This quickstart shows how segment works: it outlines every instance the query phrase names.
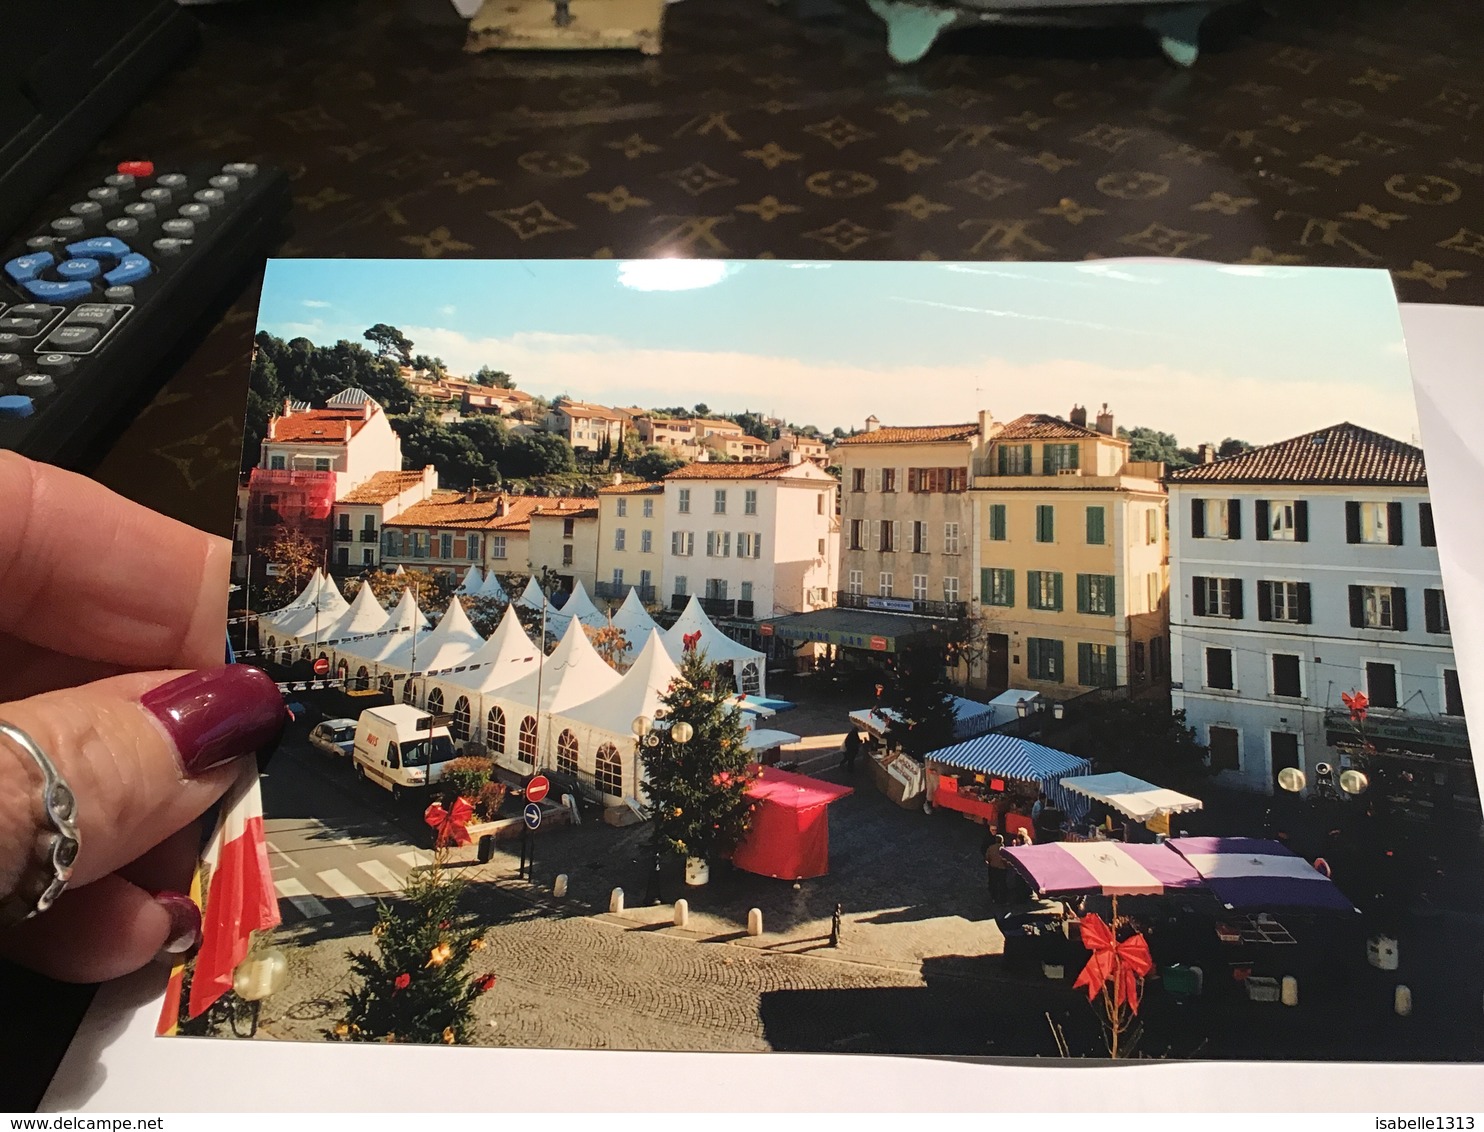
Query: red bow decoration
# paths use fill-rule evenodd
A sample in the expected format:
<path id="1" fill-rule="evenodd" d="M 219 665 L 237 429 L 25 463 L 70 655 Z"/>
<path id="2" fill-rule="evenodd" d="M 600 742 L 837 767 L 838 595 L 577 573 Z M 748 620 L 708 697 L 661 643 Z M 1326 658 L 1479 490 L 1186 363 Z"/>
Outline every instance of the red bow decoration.
<path id="1" fill-rule="evenodd" d="M 1082 941 L 1093 954 L 1073 986 L 1086 986 L 1090 1002 L 1109 980 L 1113 980 L 1115 1007 L 1127 1001 L 1133 1013 L 1137 1014 L 1139 1001 L 1139 979 L 1152 971 L 1154 965 L 1146 941 L 1142 935 L 1136 934 L 1121 942 L 1117 941 L 1111 928 L 1095 914 L 1088 914 L 1081 921 Z"/>
<path id="2" fill-rule="evenodd" d="M 691 633 L 683 634 L 683 652 L 689 652 L 694 651 L 700 642 L 702 635 L 700 630 Z"/>
<path id="3" fill-rule="evenodd" d="M 473 816 L 474 811 L 472 803 L 460 796 L 455 801 L 451 810 L 445 810 L 441 802 L 435 802 L 429 806 L 425 812 L 425 823 L 437 830 L 437 842 L 438 846 L 453 845 L 461 846 L 470 843 L 472 839 L 466 827 Z"/>
<path id="4" fill-rule="evenodd" d="M 1369 704 L 1368 696 L 1363 692 L 1358 691 L 1353 693 L 1342 693 L 1341 697 L 1342 701 L 1350 713 L 1352 720 L 1361 722 L 1365 720 Z"/>

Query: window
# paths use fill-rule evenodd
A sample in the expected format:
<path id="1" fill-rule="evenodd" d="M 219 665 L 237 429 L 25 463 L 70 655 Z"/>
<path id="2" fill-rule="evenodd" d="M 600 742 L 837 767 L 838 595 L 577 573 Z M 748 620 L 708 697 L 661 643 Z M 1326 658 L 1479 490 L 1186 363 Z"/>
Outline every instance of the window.
<path id="1" fill-rule="evenodd" d="M 944 468 L 916 468 L 908 469 L 907 489 L 909 493 L 954 493 L 966 490 L 967 484 L 967 470 L 961 467 L 956 468 L 946 467 Z"/>
<path id="2" fill-rule="evenodd" d="M 998 448 L 998 474 L 1016 476 L 1030 474 L 1032 463 L 1032 446 L 1028 444 L 1022 445 L 1007 445 L 1001 444 Z"/>
<path id="3" fill-rule="evenodd" d="M 595 785 L 606 794 L 621 796 L 623 791 L 621 762 L 617 748 L 612 743 L 604 743 L 597 749 L 595 769 Z"/>
<path id="4" fill-rule="evenodd" d="M 927 538 L 927 523 L 920 521 L 914 521 L 911 526 L 911 551 L 915 554 L 923 554 L 928 553 Z"/>
<path id="5" fill-rule="evenodd" d="M 1193 581 L 1193 612 L 1195 616 L 1224 617 L 1239 620 L 1244 616 L 1241 579 L 1194 577 Z"/>
<path id="6" fill-rule="evenodd" d="M 563 520 L 563 538 L 569 539 L 574 537 L 575 529 L 575 519 L 571 518 L 567 518 Z"/>
<path id="7" fill-rule="evenodd" d="M 865 528 L 866 520 L 858 519 L 852 519 L 850 522 L 849 549 L 857 551 L 865 550 Z"/>
<path id="8" fill-rule="evenodd" d="M 1112 615 L 1115 611 L 1115 580 L 1113 576 L 1084 574 L 1078 574 L 1077 579 L 1077 590 L 1078 612 L 1083 614 Z"/>
<path id="9" fill-rule="evenodd" d="M 898 521 L 892 520 L 881 520 L 879 524 L 879 550 L 883 552 L 894 552 L 897 545 L 897 534 L 899 527 Z"/>
<path id="10" fill-rule="evenodd" d="M 1062 607 L 1063 589 L 1061 572 L 1028 571 L 1027 603 L 1029 608 L 1050 611 L 1060 611 Z"/>
<path id="11" fill-rule="evenodd" d="M 495 535 L 489 537 L 489 554 L 492 559 L 499 559 L 504 560 L 507 556 L 507 537 L 503 535 Z"/>
<path id="12" fill-rule="evenodd" d="M 1161 508 L 1149 508 L 1144 511 L 1145 521 L 1145 545 L 1155 545 L 1160 541 L 1161 531 Z"/>
<path id="13" fill-rule="evenodd" d="M 1059 681 L 1064 670 L 1063 663 L 1063 641 L 1038 638 L 1027 638 L 1027 676 L 1032 679 Z"/>
<path id="14" fill-rule="evenodd" d="M 1163 638 L 1156 637 L 1149 640 L 1150 669 L 1152 680 L 1161 680 L 1163 673 Z"/>
<path id="15" fill-rule="evenodd" d="M 652 553 L 652 531 L 648 529 L 641 531 L 640 544 L 640 549 L 641 553 Z"/>
<path id="16" fill-rule="evenodd" d="M 727 507 L 727 489 L 715 489 L 714 494 L 714 514 L 725 514 Z"/>
<path id="17" fill-rule="evenodd" d="M 694 552 L 694 531 L 674 531 L 672 535 L 671 554 L 678 556 L 691 556 Z"/>
<path id="18" fill-rule="evenodd" d="M 1347 543 L 1403 545 L 1402 508 L 1400 503 L 1346 501 Z"/>
<path id="19" fill-rule="evenodd" d="M 375 565 L 375 553 L 371 548 L 367 548 L 362 551 L 364 565 Z"/>
<path id="20" fill-rule="evenodd" d="M 615 588 L 623 587 L 624 579 L 624 572 L 623 568 L 614 568 L 612 572 L 612 583 Z"/>
<path id="21" fill-rule="evenodd" d="M 747 532 L 737 532 L 737 551 L 738 557 L 755 557 L 754 550 L 758 543 L 758 535 Z"/>
<path id="22" fill-rule="evenodd" d="M 471 709 L 470 700 L 466 697 L 460 696 L 456 701 L 453 709 L 450 730 L 451 735 L 454 740 L 460 742 L 467 741 L 470 737 Z"/>
<path id="23" fill-rule="evenodd" d="M 1049 543 L 1054 542 L 1054 507 L 1050 505 L 1037 505 L 1036 510 L 1036 542 Z"/>
<path id="24" fill-rule="evenodd" d="M 757 493 L 756 489 L 746 489 L 744 492 L 744 514 L 751 515 L 757 514 Z"/>
<path id="25" fill-rule="evenodd" d="M 469 534 L 467 543 L 468 557 L 472 560 L 478 560 L 480 557 L 480 535 Z"/>
<path id="26" fill-rule="evenodd" d="M 1235 728 L 1213 725 L 1208 728 L 1209 765 L 1213 771 L 1240 771 L 1239 733 Z"/>
<path id="27" fill-rule="evenodd" d="M 817 495 L 817 515 L 823 515 L 826 513 L 826 493 L 822 492 Z"/>
<path id="28" fill-rule="evenodd" d="M 444 706 L 444 698 L 442 690 L 438 688 L 434 688 L 429 692 L 426 702 L 426 708 L 429 713 L 435 715 L 442 715 Z"/>
<path id="29" fill-rule="evenodd" d="M 879 576 L 879 580 L 878 595 L 884 597 L 893 597 L 893 574 L 890 572 L 882 572 Z"/>
<path id="30" fill-rule="evenodd" d="M 827 552 L 826 539 L 817 539 L 817 556 L 821 558 L 825 557 Z M 759 554 L 754 556 L 760 556 L 760 537 L 756 545 L 759 547 Z"/>
<path id="31" fill-rule="evenodd" d="M 1105 508 L 1101 506 L 1088 506 L 1086 510 L 1086 540 L 1089 545 L 1102 545 L 1106 543 L 1105 530 Z"/>
<path id="32" fill-rule="evenodd" d="M 1438 589 L 1425 589 L 1424 594 L 1424 602 L 1426 631 L 1430 633 L 1445 634 L 1450 632 L 1450 628 L 1445 596 L 1443 591 Z"/>
<path id="33" fill-rule="evenodd" d="M 959 579 L 955 576 L 945 576 L 943 583 L 944 601 L 951 604 L 959 602 Z"/>
<path id="34" fill-rule="evenodd" d="M 895 493 L 897 490 L 897 468 L 882 468 L 881 491 L 887 493 Z"/>
<path id="35" fill-rule="evenodd" d="M 740 600 L 744 602 L 751 602 L 753 599 L 753 583 L 749 581 L 745 581 L 740 584 Z"/>
<path id="36" fill-rule="evenodd" d="M 1407 614 L 1405 590 L 1398 587 L 1370 586 L 1349 586 L 1350 622 L 1352 627 L 1403 631 L 1407 630 Z"/>
<path id="37" fill-rule="evenodd" d="M 1132 655 L 1134 670 L 1137 677 L 1142 680 L 1146 670 L 1146 646 L 1144 641 L 1134 641 L 1132 648 Z"/>
<path id="38" fill-rule="evenodd" d="M 680 488 L 677 493 L 677 508 L 679 513 L 684 514 L 690 513 L 691 495 L 690 489 L 686 488 Z"/>
<path id="39" fill-rule="evenodd" d="M 912 595 L 914 601 L 927 601 L 928 580 L 928 576 L 924 574 L 914 574 L 912 577 Z"/>
<path id="40" fill-rule="evenodd" d="M 1258 500 L 1254 503 L 1256 536 L 1259 540 L 1290 541 L 1304 542 L 1308 540 L 1308 507 L 1306 501 L 1280 501 Z"/>
<path id="41" fill-rule="evenodd" d="M 1161 594 L 1160 589 L 1160 574 L 1153 572 L 1146 575 L 1146 586 L 1147 612 L 1156 612 L 1159 607 Z"/>
<path id="42" fill-rule="evenodd" d="M 1042 473 L 1048 475 L 1055 474 L 1059 471 L 1079 468 L 1079 445 L 1074 443 L 1068 444 L 1043 444 Z"/>
<path id="43" fill-rule="evenodd" d="M 576 776 L 578 766 L 578 744 L 575 734 L 569 729 L 563 729 L 558 737 L 557 744 L 556 764 L 559 771 Z"/>
<path id="44" fill-rule="evenodd" d="M 1374 662 L 1367 662 L 1365 666 L 1366 686 L 1367 693 L 1371 707 L 1384 708 L 1396 708 L 1399 703 L 1396 666 L 1390 663 Z"/>
<path id="45" fill-rule="evenodd" d="M 731 557 L 731 531 L 708 531 L 707 536 L 707 546 L 706 553 L 708 557 Z"/>
<path id="46" fill-rule="evenodd" d="M 728 581 L 724 579 L 708 578 L 705 583 L 705 598 L 712 600 L 726 600 L 728 596 Z"/>
<path id="47" fill-rule="evenodd" d="M 1443 714 L 1450 716 L 1461 716 L 1465 714 L 1458 673 L 1455 669 L 1445 669 L 1443 673 L 1444 691 L 1444 701 Z"/>
<path id="48" fill-rule="evenodd" d="M 981 571 L 981 602 L 987 605 L 1006 607 L 1014 607 L 1014 570 L 990 568 Z"/>
<path id="49" fill-rule="evenodd" d="M 1205 651 L 1206 687 L 1211 689 L 1234 690 L 1233 673 L 1233 655 L 1231 649 L 1208 647 Z"/>
<path id="50" fill-rule="evenodd" d="M 562 547 L 562 566 L 569 566 L 574 564 L 574 548 L 569 545 Z"/>
<path id="51" fill-rule="evenodd" d="M 328 472 L 332 470 L 332 459 L 324 457 L 316 457 L 314 461 L 314 470 L 318 472 Z"/>
<path id="52" fill-rule="evenodd" d="M 863 571 L 859 570 L 850 570 L 848 573 L 848 592 L 853 595 L 859 595 L 863 593 Z"/>
<path id="53" fill-rule="evenodd" d="M 866 469 L 859 467 L 852 469 L 852 492 L 862 492 L 866 491 Z"/>
<path id="54" fill-rule="evenodd" d="M 1241 539 L 1241 520 L 1240 499 L 1192 499 L 1191 534 L 1192 538 Z"/>
<path id="55" fill-rule="evenodd" d="M 1078 643 L 1078 684 L 1087 687 L 1113 688 L 1117 686 L 1116 646 L 1085 643 Z"/>
<path id="56" fill-rule="evenodd" d="M 1421 545 L 1428 547 L 1433 547 L 1437 546 L 1432 508 L 1430 502 L 1421 502 L 1419 506 L 1419 533 Z"/>
<path id="57" fill-rule="evenodd" d="M 654 514 L 654 499 L 647 498 L 642 501 L 642 516 L 645 518 L 652 518 Z"/>
<path id="58" fill-rule="evenodd" d="M 960 533 L 959 524 L 955 522 L 945 523 L 944 546 L 944 554 L 959 555 Z"/>
<path id="59" fill-rule="evenodd" d="M 1006 506 L 1002 504 L 992 504 L 990 508 L 989 525 L 989 540 L 994 541 L 1005 541 L 1007 537 Z"/>
<path id="60" fill-rule="evenodd" d="M 616 501 L 616 513 L 617 517 L 627 517 L 627 506 L 628 500 L 624 497 L 619 497 Z"/>
<path id="61" fill-rule="evenodd" d="M 451 533 L 444 533 L 440 535 L 440 556 L 445 559 L 453 558 L 453 537 Z"/>
<path id="62" fill-rule="evenodd" d="M 621 551 L 625 549 L 626 541 L 626 528 L 616 528 L 614 534 L 614 550 Z"/>
<path id="63" fill-rule="evenodd" d="M 678 596 L 685 596 L 688 592 L 688 581 L 687 576 L 681 575 L 677 575 L 674 580 L 674 593 Z"/>
<path id="64" fill-rule="evenodd" d="M 286 458 L 282 455 L 272 455 L 270 458 L 270 470 L 285 470 L 286 466 Z"/>
<path id="65" fill-rule="evenodd" d="M 532 716 L 525 716 L 519 725 L 518 740 L 518 761 L 534 764 L 536 760 L 537 750 L 537 720 Z"/>
<path id="66" fill-rule="evenodd" d="M 1301 673 L 1301 657 L 1293 654 L 1274 654 L 1271 659 L 1272 677 L 1272 695 L 1298 698 L 1303 697 Z"/>
<path id="67" fill-rule="evenodd" d="M 1259 580 L 1257 584 L 1258 608 L 1258 620 L 1263 621 L 1308 624 L 1312 621 L 1309 583 L 1266 581 Z"/>

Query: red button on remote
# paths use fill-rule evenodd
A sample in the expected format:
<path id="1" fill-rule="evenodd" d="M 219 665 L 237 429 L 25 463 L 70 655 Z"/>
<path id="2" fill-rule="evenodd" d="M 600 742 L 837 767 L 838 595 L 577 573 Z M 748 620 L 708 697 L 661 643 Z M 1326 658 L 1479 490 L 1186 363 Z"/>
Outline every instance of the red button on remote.
<path id="1" fill-rule="evenodd" d="M 154 172 L 154 166 L 152 162 L 144 161 L 127 161 L 119 163 L 117 170 L 118 174 L 137 177 L 151 177 Z"/>

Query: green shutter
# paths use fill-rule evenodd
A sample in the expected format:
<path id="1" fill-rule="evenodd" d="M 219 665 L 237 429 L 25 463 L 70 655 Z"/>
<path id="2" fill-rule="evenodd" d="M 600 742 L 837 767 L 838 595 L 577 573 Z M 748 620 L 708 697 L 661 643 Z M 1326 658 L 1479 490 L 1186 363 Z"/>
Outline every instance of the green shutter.
<path id="1" fill-rule="evenodd" d="M 1079 642 L 1077 647 L 1078 651 L 1078 661 L 1077 684 L 1087 686 L 1095 683 L 1091 675 L 1093 664 L 1093 646 L 1089 643 Z"/>
<path id="2" fill-rule="evenodd" d="M 1065 682 L 1064 651 L 1064 642 L 1060 640 L 1049 641 L 1054 666 L 1053 677 L 1061 682 Z"/>
<path id="3" fill-rule="evenodd" d="M 1008 460 L 1006 447 L 1002 445 L 998 449 L 998 474 L 1003 475 L 1007 475 L 1007 466 Z"/>
<path id="4" fill-rule="evenodd" d="M 1068 446 L 1070 449 L 1068 466 L 1073 469 L 1078 468 L 1080 459 L 1080 444 L 1075 443 Z"/>
<path id="5" fill-rule="evenodd" d="M 1034 609 L 1043 608 L 1041 604 L 1040 571 L 1027 571 L 1027 579 L 1028 607 Z"/>
<path id="6" fill-rule="evenodd" d="M 1005 504 L 995 504 L 992 508 L 991 524 L 992 528 L 992 539 L 1004 542 L 1007 538 L 1007 510 Z"/>
<path id="7" fill-rule="evenodd" d="M 1106 650 L 1105 687 L 1113 688 L 1117 686 L 1117 646 L 1107 646 Z"/>
<path id="8" fill-rule="evenodd" d="M 1087 542 L 1091 545 L 1102 545 L 1105 541 L 1105 509 L 1100 506 L 1089 506 L 1087 510 Z"/>
<path id="9" fill-rule="evenodd" d="M 1041 640 L 1037 638 L 1027 638 L 1027 670 L 1030 676 L 1034 678 L 1039 677 L 1041 673 L 1041 663 L 1040 650 Z"/>
<path id="10" fill-rule="evenodd" d="M 1033 473 L 1033 466 L 1032 462 L 1033 448 L 1032 444 L 1024 444 L 1023 449 L 1022 466 L 1023 474 L 1029 475 Z"/>
<path id="11" fill-rule="evenodd" d="M 1103 612 L 1108 615 L 1115 615 L 1117 610 L 1116 591 L 1116 582 L 1114 576 L 1105 576 L 1106 585 L 1105 594 L 1106 605 Z"/>
<path id="12" fill-rule="evenodd" d="M 1083 614 L 1091 612 L 1091 575 L 1077 574 L 1077 612 Z"/>
<path id="13" fill-rule="evenodd" d="M 981 592 L 980 599 L 983 604 L 990 604 L 992 600 L 991 579 L 991 571 L 987 567 L 981 570 Z"/>
<path id="14" fill-rule="evenodd" d="M 1054 599 L 1053 610 L 1060 612 L 1063 608 L 1063 576 L 1061 572 L 1057 572 L 1053 575 Z"/>
<path id="15" fill-rule="evenodd" d="M 1012 608 L 1015 604 L 1015 574 L 1013 570 L 1007 570 L 1003 572 L 1004 576 L 1004 605 Z"/>

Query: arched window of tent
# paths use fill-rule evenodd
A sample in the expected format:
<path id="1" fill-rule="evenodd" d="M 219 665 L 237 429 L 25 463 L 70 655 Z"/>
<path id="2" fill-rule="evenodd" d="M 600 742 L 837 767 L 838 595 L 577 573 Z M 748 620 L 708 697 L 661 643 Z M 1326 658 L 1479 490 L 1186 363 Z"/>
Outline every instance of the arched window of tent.
<path id="1" fill-rule="evenodd" d="M 427 710 L 430 715 L 438 715 L 443 713 L 444 705 L 444 698 L 442 690 L 438 688 L 434 688 L 429 693 L 427 697 Z"/>
<path id="2" fill-rule="evenodd" d="M 267 640 L 267 651 L 271 652 L 276 648 L 277 644 L 276 637 L 270 635 Z"/>
<path id="3" fill-rule="evenodd" d="M 393 676 L 389 673 L 380 675 L 379 682 L 380 691 L 385 695 L 390 696 L 394 694 L 394 683 Z"/>
<path id="4" fill-rule="evenodd" d="M 518 759 L 523 762 L 534 764 L 537 756 L 537 722 L 534 716 L 527 716 L 522 719 L 519 729 L 518 744 Z"/>
<path id="5" fill-rule="evenodd" d="M 578 742 L 574 733 L 569 729 L 564 729 L 559 735 L 557 743 L 557 769 L 575 776 L 577 772 L 578 762 Z"/>
<path id="6" fill-rule="evenodd" d="M 498 707 L 492 707 L 487 715 L 486 738 L 486 743 L 492 752 L 499 754 L 505 753 L 506 735 L 506 722 L 504 712 Z"/>
<path id="7" fill-rule="evenodd" d="M 748 695 L 759 695 L 761 686 L 759 666 L 756 661 L 749 661 L 744 666 L 741 673 L 741 693 Z"/>
<path id="8" fill-rule="evenodd" d="M 358 668 L 355 679 L 354 686 L 356 690 L 361 691 L 369 690 L 370 684 L 370 676 L 368 668 L 363 665 Z"/>
<path id="9" fill-rule="evenodd" d="M 623 782 L 622 769 L 618 750 L 612 743 L 604 743 L 598 749 L 596 755 L 595 781 L 598 788 L 606 794 L 623 797 Z"/>
<path id="10" fill-rule="evenodd" d="M 348 663 L 342 659 L 336 666 L 336 677 L 343 683 L 347 681 L 349 673 Z"/>
<path id="11" fill-rule="evenodd" d="M 310 661 L 312 658 L 312 650 L 310 646 L 306 645 L 301 649 L 301 659 L 305 661 Z"/>
<path id="12" fill-rule="evenodd" d="M 415 691 L 413 679 L 410 676 L 404 681 L 402 697 L 405 704 L 415 706 Z"/>
<path id="13" fill-rule="evenodd" d="M 456 701 L 453 710 L 453 720 L 451 728 L 452 737 L 457 741 L 463 742 L 469 739 L 470 735 L 471 706 L 467 697 L 460 696 Z"/>

